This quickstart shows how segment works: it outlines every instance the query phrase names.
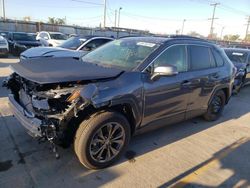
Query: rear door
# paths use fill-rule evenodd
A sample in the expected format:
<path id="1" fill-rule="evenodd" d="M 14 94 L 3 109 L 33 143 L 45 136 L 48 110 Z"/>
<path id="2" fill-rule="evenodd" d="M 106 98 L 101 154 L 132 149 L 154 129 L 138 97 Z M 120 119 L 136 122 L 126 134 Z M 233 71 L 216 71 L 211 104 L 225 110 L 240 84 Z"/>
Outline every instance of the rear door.
<path id="1" fill-rule="evenodd" d="M 195 117 L 195 116 L 203 114 L 207 109 L 208 102 L 213 91 L 215 87 L 219 81 L 221 76 L 220 73 L 221 68 L 217 67 L 215 59 L 213 53 L 213 47 L 203 45 L 193 44 L 188 45 L 188 49 L 190 69 L 190 74 L 187 83 L 191 91 L 187 107 L 187 118 Z"/>

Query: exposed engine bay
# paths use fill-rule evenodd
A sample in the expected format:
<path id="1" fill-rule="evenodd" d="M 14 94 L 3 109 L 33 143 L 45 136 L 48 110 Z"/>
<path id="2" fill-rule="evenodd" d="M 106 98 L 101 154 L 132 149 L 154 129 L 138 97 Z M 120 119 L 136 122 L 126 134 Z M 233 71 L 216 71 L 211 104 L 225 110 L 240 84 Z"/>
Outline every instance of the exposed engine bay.
<path id="1" fill-rule="evenodd" d="M 54 84 L 38 84 L 34 82 L 28 80 L 22 77 L 15 73 L 11 74 L 6 81 L 5 79 L 4 86 L 11 90 L 14 97 L 15 101 L 25 109 L 24 112 L 25 116 L 31 118 L 36 118 L 36 123 L 41 125 L 37 127 L 38 134 L 31 135 L 40 139 L 41 140 L 48 140 L 54 145 L 64 139 L 65 133 L 68 124 L 71 119 L 78 116 L 78 112 L 83 110 L 88 104 L 88 102 L 83 100 L 80 96 L 80 92 L 83 87 L 89 82 L 74 82 Z"/>

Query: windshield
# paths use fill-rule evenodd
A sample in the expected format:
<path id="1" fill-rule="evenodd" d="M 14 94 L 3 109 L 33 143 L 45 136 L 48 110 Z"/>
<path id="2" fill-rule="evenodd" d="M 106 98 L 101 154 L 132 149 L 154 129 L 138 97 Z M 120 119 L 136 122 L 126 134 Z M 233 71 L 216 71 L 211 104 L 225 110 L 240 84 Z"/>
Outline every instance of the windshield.
<path id="1" fill-rule="evenodd" d="M 143 39 L 129 38 L 116 40 L 115 41 L 108 43 L 105 45 L 91 52 L 83 57 L 82 60 L 85 62 L 94 63 L 102 66 L 115 67 L 119 68 L 123 70 L 130 70 L 136 67 L 154 51 L 159 45 L 154 43 L 148 42 L 143 41 Z"/>
<path id="2" fill-rule="evenodd" d="M 36 36 L 32 34 L 22 33 L 14 33 L 13 35 L 13 39 L 17 41 L 36 41 Z"/>
<path id="3" fill-rule="evenodd" d="M 51 39 L 60 40 L 67 40 L 67 36 L 63 34 L 59 33 L 50 33 L 50 35 Z"/>
<path id="4" fill-rule="evenodd" d="M 246 52 L 228 51 L 227 50 L 225 51 L 230 60 L 234 63 L 246 63 L 247 58 L 247 54 Z"/>
<path id="5" fill-rule="evenodd" d="M 78 48 L 87 40 L 85 39 L 84 39 L 77 37 L 73 37 L 69 38 L 69 39 L 65 41 L 60 45 L 58 46 L 60 47 L 68 49 L 76 50 Z"/>

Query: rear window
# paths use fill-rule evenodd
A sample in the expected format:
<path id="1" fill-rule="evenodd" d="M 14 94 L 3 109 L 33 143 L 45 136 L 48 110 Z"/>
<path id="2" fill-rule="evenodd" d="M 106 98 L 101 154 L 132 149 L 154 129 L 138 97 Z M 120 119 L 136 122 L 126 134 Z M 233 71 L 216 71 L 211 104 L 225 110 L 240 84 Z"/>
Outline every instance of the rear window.
<path id="1" fill-rule="evenodd" d="M 67 36 L 63 34 L 57 33 L 50 33 L 50 35 L 51 39 L 60 40 L 67 40 Z"/>
<path id="2" fill-rule="evenodd" d="M 58 46 L 63 48 L 75 50 L 81 46 L 87 39 L 82 39 L 78 37 L 73 37 L 69 38 L 69 39 L 65 41 L 60 45 Z"/>
<path id="3" fill-rule="evenodd" d="M 214 54 L 213 52 L 218 68 L 219 67 L 224 65 L 224 61 L 222 57 L 218 51 L 217 50 L 213 50 Z"/>
<path id="4" fill-rule="evenodd" d="M 191 70 L 199 70 L 211 68 L 215 66 L 214 60 L 211 54 L 210 48 L 201 46 L 190 45 L 192 46 L 189 46 L 190 56 Z"/>
<path id="5" fill-rule="evenodd" d="M 234 51 L 229 50 L 225 50 L 226 53 L 229 59 L 234 63 L 246 63 L 247 59 L 247 54 L 246 52 Z"/>

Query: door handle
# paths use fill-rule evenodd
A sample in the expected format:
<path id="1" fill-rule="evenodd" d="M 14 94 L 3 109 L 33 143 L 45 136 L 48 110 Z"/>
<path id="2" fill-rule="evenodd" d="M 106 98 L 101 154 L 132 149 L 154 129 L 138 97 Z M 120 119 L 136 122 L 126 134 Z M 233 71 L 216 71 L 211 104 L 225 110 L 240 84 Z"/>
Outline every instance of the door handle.
<path id="1" fill-rule="evenodd" d="M 183 81 L 181 85 L 184 86 L 189 86 L 193 83 L 187 80 L 186 80 L 184 81 Z"/>
<path id="2" fill-rule="evenodd" d="M 217 79 L 219 78 L 219 74 L 217 73 L 216 73 L 212 75 L 212 78 Z"/>

